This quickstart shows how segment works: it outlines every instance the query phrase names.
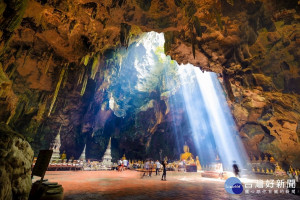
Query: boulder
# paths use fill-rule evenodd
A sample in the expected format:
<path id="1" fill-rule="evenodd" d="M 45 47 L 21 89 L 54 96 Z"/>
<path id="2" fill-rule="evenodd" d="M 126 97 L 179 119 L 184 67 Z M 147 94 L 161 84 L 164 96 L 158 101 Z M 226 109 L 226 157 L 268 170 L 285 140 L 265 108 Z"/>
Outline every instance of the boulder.
<path id="1" fill-rule="evenodd" d="M 25 140 L 23 136 L 11 130 L 11 128 L 4 123 L 0 123 L 0 199 L 11 200 L 23 200 L 27 199 L 31 188 L 31 168 L 33 157 L 33 152 L 29 143 Z"/>

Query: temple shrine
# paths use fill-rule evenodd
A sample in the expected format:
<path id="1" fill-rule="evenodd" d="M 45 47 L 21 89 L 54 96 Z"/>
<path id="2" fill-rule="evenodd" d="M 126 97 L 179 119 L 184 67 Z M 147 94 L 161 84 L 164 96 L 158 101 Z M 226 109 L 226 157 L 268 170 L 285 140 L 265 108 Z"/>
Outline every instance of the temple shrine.
<path id="1" fill-rule="evenodd" d="M 55 138 L 55 139 L 50 145 L 50 150 L 53 150 L 52 156 L 50 162 L 50 163 L 55 162 L 57 162 L 60 158 L 60 148 L 61 144 L 60 137 L 60 130 L 59 132 Z"/>
<path id="2" fill-rule="evenodd" d="M 107 168 L 110 168 L 112 166 L 112 162 L 111 159 L 112 161 L 111 150 L 111 139 L 110 137 L 109 142 L 107 148 L 102 158 L 102 165 Z"/>
<path id="3" fill-rule="evenodd" d="M 79 159 L 79 160 L 86 161 L 86 146 L 85 144 L 83 151 L 80 156 Z"/>

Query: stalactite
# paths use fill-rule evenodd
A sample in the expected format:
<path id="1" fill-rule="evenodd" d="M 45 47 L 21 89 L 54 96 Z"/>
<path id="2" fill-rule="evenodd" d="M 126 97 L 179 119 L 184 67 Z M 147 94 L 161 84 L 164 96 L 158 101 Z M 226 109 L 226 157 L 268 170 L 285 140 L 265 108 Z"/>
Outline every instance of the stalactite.
<path id="1" fill-rule="evenodd" d="M 90 55 L 88 54 L 82 58 L 81 63 L 83 63 L 86 67 L 89 62 Z"/>
<path id="2" fill-rule="evenodd" d="M 13 110 L 10 114 L 10 115 L 7 121 L 6 122 L 7 126 L 9 124 L 11 120 L 14 116 L 15 114 L 15 110 Z"/>
<path id="3" fill-rule="evenodd" d="M 24 60 L 22 66 L 23 68 L 25 64 L 29 55 L 30 55 L 32 50 L 34 49 L 30 48 L 27 52 L 24 58 Z"/>
<path id="4" fill-rule="evenodd" d="M 66 70 L 63 81 L 62 88 L 65 88 L 68 78 L 68 70 Z M 67 66 L 68 68 L 69 63 Z"/>
<path id="5" fill-rule="evenodd" d="M 88 75 L 85 75 L 84 81 L 82 87 L 80 95 L 83 96 L 85 92 L 88 79 Z"/>
<path id="6" fill-rule="evenodd" d="M 64 101 L 63 110 L 66 106 L 68 101 L 67 100 L 66 98 Z"/>
<path id="7" fill-rule="evenodd" d="M 13 65 L 13 66 L 11 71 L 8 76 L 8 77 L 10 80 L 12 76 L 17 68 L 17 65 L 15 63 L 11 65 Z"/>
<path id="8" fill-rule="evenodd" d="M 51 61 L 53 56 L 53 53 L 51 53 L 46 63 L 45 70 L 45 72 L 43 73 L 47 74 L 50 64 Z"/>
<path id="9" fill-rule="evenodd" d="M 50 116 L 52 110 L 56 100 L 60 87 L 61 84 L 64 76 L 65 70 L 66 72 L 67 65 L 66 65 L 62 68 L 58 82 L 56 86 L 55 92 L 54 92 L 52 101 L 49 109 L 48 116 Z"/>
<path id="10" fill-rule="evenodd" d="M 94 58 L 91 71 L 91 77 L 90 75 L 91 79 L 95 80 L 94 79 L 99 67 L 100 56 L 98 53 L 95 57 L 94 55 Z"/>
<path id="11" fill-rule="evenodd" d="M 78 78 L 77 85 L 81 84 L 85 73 L 85 69 L 82 67 Z"/>
<path id="12" fill-rule="evenodd" d="M 47 103 L 47 99 L 43 102 L 39 103 L 38 107 L 39 109 L 37 114 L 35 118 L 39 123 L 43 118 L 43 116 L 45 112 Z"/>

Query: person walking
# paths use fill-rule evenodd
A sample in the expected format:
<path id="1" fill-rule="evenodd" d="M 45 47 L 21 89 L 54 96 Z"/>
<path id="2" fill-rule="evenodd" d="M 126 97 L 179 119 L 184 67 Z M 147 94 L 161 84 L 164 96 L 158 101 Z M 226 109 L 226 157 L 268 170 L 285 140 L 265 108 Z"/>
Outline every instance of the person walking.
<path id="1" fill-rule="evenodd" d="M 156 176 L 161 174 L 159 172 L 161 166 L 160 162 L 158 160 L 155 162 L 156 166 Z"/>
<path id="2" fill-rule="evenodd" d="M 165 180 L 166 182 L 166 168 L 167 162 L 165 161 L 162 162 L 163 168 L 163 172 L 161 180 Z"/>

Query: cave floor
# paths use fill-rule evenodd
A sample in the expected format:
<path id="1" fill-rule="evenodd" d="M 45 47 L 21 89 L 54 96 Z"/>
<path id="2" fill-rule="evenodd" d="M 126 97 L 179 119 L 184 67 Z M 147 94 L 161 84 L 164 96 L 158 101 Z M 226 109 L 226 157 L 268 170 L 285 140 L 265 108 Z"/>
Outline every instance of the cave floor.
<path id="1" fill-rule="evenodd" d="M 232 195 L 227 193 L 224 188 L 224 180 L 200 177 L 198 173 L 167 172 L 167 181 L 161 181 L 159 176 L 155 176 L 141 178 L 141 173 L 139 172 L 127 170 L 123 172 L 111 171 L 47 171 L 45 178 L 52 182 L 57 182 L 63 186 L 64 190 L 64 200 L 103 199 L 183 199 L 270 199 L 274 200 L 285 199 L 299 199 L 299 197 L 291 194 L 250 194 L 245 194 L 245 190 L 241 195 Z"/>

